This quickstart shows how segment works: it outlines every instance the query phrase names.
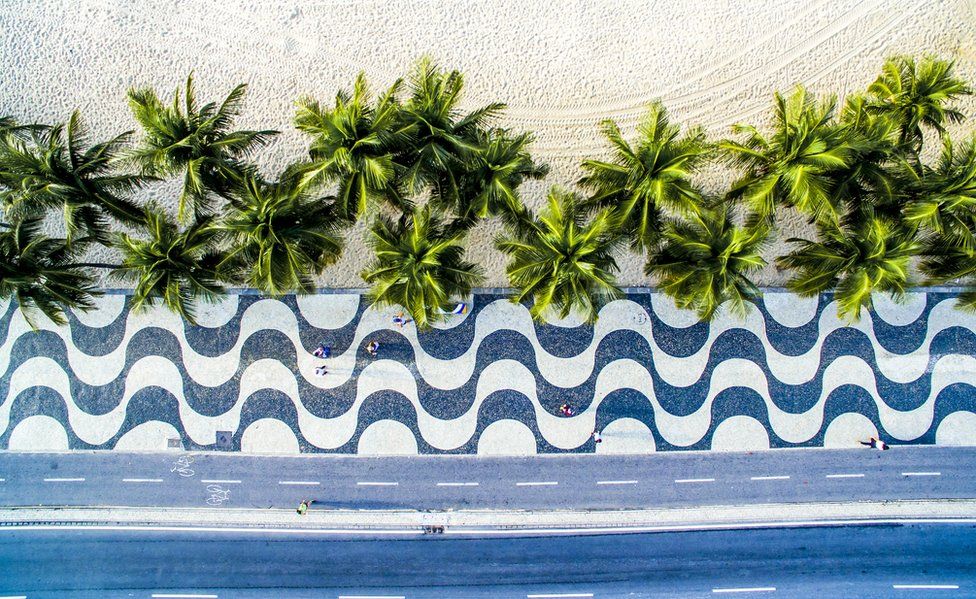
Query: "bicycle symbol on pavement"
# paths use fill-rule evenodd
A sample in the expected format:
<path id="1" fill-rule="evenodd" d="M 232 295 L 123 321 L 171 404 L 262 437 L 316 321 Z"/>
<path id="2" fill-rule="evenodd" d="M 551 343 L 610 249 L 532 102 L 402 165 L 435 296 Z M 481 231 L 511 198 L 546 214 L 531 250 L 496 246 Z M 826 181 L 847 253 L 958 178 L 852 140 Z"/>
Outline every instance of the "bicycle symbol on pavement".
<path id="1" fill-rule="evenodd" d="M 206 503 L 211 506 L 219 506 L 230 499 L 230 489 L 223 489 L 220 485 L 212 484 L 207 486 L 206 490 L 211 495 L 207 498 Z"/>
<path id="2" fill-rule="evenodd" d="M 189 466 L 193 461 L 192 456 L 181 456 L 176 461 L 171 471 L 177 473 L 182 477 L 192 477 L 196 473 Z"/>

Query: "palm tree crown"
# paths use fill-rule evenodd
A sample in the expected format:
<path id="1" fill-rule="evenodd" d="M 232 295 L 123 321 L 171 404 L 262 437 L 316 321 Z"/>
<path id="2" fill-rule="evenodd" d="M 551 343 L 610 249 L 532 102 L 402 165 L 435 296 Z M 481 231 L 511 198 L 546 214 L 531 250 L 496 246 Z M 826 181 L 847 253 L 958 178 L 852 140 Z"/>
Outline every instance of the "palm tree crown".
<path id="1" fill-rule="evenodd" d="M 146 211 L 146 229 L 148 240 L 124 234 L 119 236 L 117 243 L 124 260 L 115 275 L 134 281 L 133 308 L 142 309 L 159 301 L 191 323 L 194 323 L 195 304 L 198 299 L 215 301 L 223 291 L 216 269 L 221 257 L 214 249 L 215 233 L 209 217 L 200 218 L 183 230 L 157 207 L 149 206 Z"/>
<path id="2" fill-rule="evenodd" d="M 68 308 L 85 311 L 94 308 L 93 297 L 99 294 L 91 278 L 72 260 L 80 244 L 69 246 L 64 240 L 45 237 L 40 233 L 41 223 L 39 219 L 28 218 L 13 226 L 0 230 L 0 298 L 13 298 L 17 301 L 25 319 L 31 327 L 35 327 L 32 314 L 35 310 L 42 313 L 55 323 L 61 325 L 67 322 L 64 312 Z"/>
<path id="3" fill-rule="evenodd" d="M 733 163 L 746 167 L 747 173 L 734 184 L 729 193 L 730 199 L 741 200 L 751 210 L 750 225 L 760 221 L 772 222 L 778 202 L 792 207 L 816 220 L 838 222 L 839 216 L 838 207 L 832 203 L 828 176 L 834 169 L 843 169 L 849 166 L 853 149 L 843 127 L 834 122 L 835 101 L 819 104 L 804 88 L 799 87 L 788 97 L 775 93 L 775 115 L 773 136 L 766 138 L 754 126 L 736 125 L 732 131 L 747 134 L 744 142 L 727 140 L 720 143 L 720 147 L 727 152 Z"/>
<path id="4" fill-rule="evenodd" d="M 599 211 L 590 219 L 583 200 L 575 194 L 555 187 L 549 191 L 547 208 L 538 217 L 529 221 L 521 234 L 512 234 L 497 241 L 498 248 L 510 257 L 506 270 L 510 283 L 519 291 L 513 300 L 521 302 L 531 297 L 534 301 L 530 311 L 534 318 L 542 320 L 550 309 L 555 309 L 563 319 L 576 310 L 590 322 L 596 321 L 600 308 L 609 301 L 621 297 L 622 293 L 616 286 L 614 273 L 618 269 L 612 253 L 619 245 L 619 222 L 609 208 Z"/>
<path id="5" fill-rule="evenodd" d="M 6 210 L 14 219 L 37 216 L 48 208 L 63 211 L 69 244 L 82 232 L 102 243 L 110 243 L 107 228 L 109 216 L 128 224 L 141 222 L 143 211 L 125 196 L 144 182 L 142 177 L 129 174 L 116 174 L 113 169 L 114 162 L 129 133 L 124 133 L 108 141 L 89 146 L 86 132 L 76 110 L 66 124 L 36 129 L 30 137 L 8 133 L 0 136 L 0 183 L 6 188 L 0 195 Z"/>
<path id="6" fill-rule="evenodd" d="M 179 200 L 179 216 L 183 220 L 189 206 L 196 215 L 209 212 L 208 191 L 224 195 L 250 170 L 242 161 L 278 132 L 269 130 L 230 130 L 234 117 L 238 114 L 246 89 L 245 83 L 235 87 L 219 106 L 213 102 L 197 108 L 192 73 L 187 79 L 181 105 L 180 89 L 175 90 L 173 104 L 165 107 L 154 90 L 148 88 L 129 90 L 129 103 L 135 118 L 144 130 L 145 138 L 131 156 L 147 175 L 166 176 L 183 173 L 184 183 Z"/>
<path id="7" fill-rule="evenodd" d="M 963 120 L 963 114 L 948 104 L 962 96 L 971 94 L 972 90 L 963 80 L 953 76 L 954 63 L 929 57 L 917 61 L 910 57 L 901 56 L 892 58 L 886 61 L 878 78 L 868 89 L 873 98 L 872 109 L 891 118 L 900 127 L 900 140 L 911 144 L 917 148 L 922 145 L 922 125 L 930 127 L 943 134 L 947 123 L 954 123 Z"/>
<path id="8" fill-rule="evenodd" d="M 469 294 L 472 288 L 482 277 L 478 267 L 463 260 L 463 233 L 451 230 L 425 206 L 395 222 L 383 217 L 378 217 L 370 231 L 368 240 L 375 252 L 375 259 L 362 273 L 364 280 L 372 285 L 367 296 L 373 304 L 403 306 L 412 316 L 420 330 L 429 329 L 432 323 L 442 319 L 445 310 L 452 308 L 456 300 Z"/>
<path id="9" fill-rule="evenodd" d="M 795 271 L 794 276 L 785 284 L 788 289 L 802 296 L 812 296 L 835 287 L 835 299 L 838 304 L 838 313 L 843 319 L 858 320 L 862 308 L 871 308 L 871 292 L 888 292 L 897 297 L 902 296 L 909 283 L 908 269 L 911 258 L 919 253 L 921 247 L 915 240 L 914 231 L 898 223 L 869 215 L 854 222 L 840 226 L 824 223 L 818 225 L 818 242 L 795 238 L 787 240 L 799 246 L 793 252 L 776 260 L 779 267 Z"/>
<path id="10" fill-rule="evenodd" d="M 311 162 L 303 174 L 303 184 L 319 180 L 338 182 L 337 209 L 343 217 L 353 220 L 363 214 L 372 199 L 386 200 L 401 208 L 406 207 L 395 185 L 395 168 L 392 152 L 406 141 L 403 133 L 398 130 L 399 105 L 395 97 L 402 83 L 397 82 L 372 105 L 364 73 L 359 73 L 352 94 L 342 91 L 337 94 L 333 109 L 324 108 L 317 102 L 309 98 L 299 100 L 295 124 L 299 130 L 314 137 L 310 149 Z"/>
<path id="11" fill-rule="evenodd" d="M 226 214 L 216 226 L 227 237 L 229 246 L 222 266 L 233 279 L 240 280 L 273 296 L 278 296 L 291 291 L 306 293 L 314 292 L 314 282 L 311 275 L 321 273 L 322 269 L 338 260 L 342 250 L 342 240 L 339 232 L 342 221 L 327 198 L 313 196 L 297 174 L 287 170 L 277 182 L 267 182 L 255 175 L 248 176 L 233 190 Z"/>
<path id="12" fill-rule="evenodd" d="M 733 223 L 730 206 L 720 205 L 713 209 L 692 213 L 681 219 L 670 220 L 664 230 L 660 246 L 652 252 L 645 269 L 646 275 L 657 275 L 661 291 L 674 298 L 677 307 L 695 310 L 702 320 L 710 320 L 724 302 L 729 302 L 734 313 L 745 314 L 749 302 L 759 296 L 759 290 L 748 277 L 749 273 L 762 268 L 767 264 L 760 254 L 768 234 L 768 229 L 738 227 Z"/>
<path id="13" fill-rule="evenodd" d="M 923 226 L 949 243 L 971 249 L 976 247 L 976 157 L 976 137 L 972 138 L 957 147 L 947 136 L 943 141 L 943 148 L 937 164 L 932 168 L 925 165 L 909 166 L 904 170 L 912 175 L 905 186 L 911 190 L 911 199 L 903 209 L 903 217 L 909 224 Z"/>
<path id="14" fill-rule="evenodd" d="M 632 145 L 624 139 L 617 125 L 611 119 L 602 122 L 603 132 L 613 147 L 612 161 L 584 160 L 582 167 L 587 174 L 580 180 L 580 185 L 594 193 L 592 200 L 599 207 L 616 207 L 620 214 L 625 232 L 630 236 L 632 247 L 641 252 L 655 242 L 660 230 L 662 208 L 678 214 L 691 213 L 698 209 L 701 199 L 699 192 L 690 182 L 691 177 L 711 151 L 702 128 L 691 129 L 681 136 L 679 127 L 671 123 L 662 102 L 653 102 L 639 125 L 636 144 Z"/>

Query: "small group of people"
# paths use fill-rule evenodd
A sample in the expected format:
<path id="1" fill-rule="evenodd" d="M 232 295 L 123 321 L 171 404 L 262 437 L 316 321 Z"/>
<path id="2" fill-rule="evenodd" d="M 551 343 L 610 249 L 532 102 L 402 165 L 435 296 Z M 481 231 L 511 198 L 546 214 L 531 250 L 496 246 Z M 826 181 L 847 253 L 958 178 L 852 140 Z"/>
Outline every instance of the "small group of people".
<path id="1" fill-rule="evenodd" d="M 568 403 L 563 403 L 559 408 L 561 415 L 567 417 L 571 417 L 575 415 L 575 409 Z M 596 444 L 602 443 L 602 436 L 599 429 L 595 429 L 591 434 L 591 437 Z"/>
<path id="2" fill-rule="evenodd" d="M 331 347 L 323 343 L 318 346 L 312 353 L 314 357 L 322 359 L 328 359 L 331 355 Z M 325 376 L 328 372 L 327 366 L 323 364 L 315 368 L 315 374 L 318 376 Z"/>
<path id="3" fill-rule="evenodd" d="M 860 444 L 867 446 L 873 449 L 882 450 L 887 450 L 891 447 L 882 440 L 876 437 L 872 437 L 867 441 L 860 441 Z"/>

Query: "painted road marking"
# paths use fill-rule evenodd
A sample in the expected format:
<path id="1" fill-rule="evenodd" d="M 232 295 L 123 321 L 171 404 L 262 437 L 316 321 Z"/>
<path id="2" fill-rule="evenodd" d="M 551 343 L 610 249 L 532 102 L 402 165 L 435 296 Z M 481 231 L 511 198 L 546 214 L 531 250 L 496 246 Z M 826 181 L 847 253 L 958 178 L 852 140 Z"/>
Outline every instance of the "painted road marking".
<path id="1" fill-rule="evenodd" d="M 0 482 L 4 482 L 7 480 L 4 478 L 0 478 Z M 1 597 L 0 599 L 2 599 Z"/>
<path id="2" fill-rule="evenodd" d="M 756 481 L 783 480 L 787 480 L 791 477 L 787 475 L 778 475 L 776 476 L 761 476 L 751 477 L 750 481 L 751 480 Z"/>
<path id="3" fill-rule="evenodd" d="M 438 482 L 435 486 L 442 487 L 472 487 L 479 486 L 479 482 Z"/>
<path id="4" fill-rule="evenodd" d="M 693 479 L 675 479 L 675 483 L 683 484 L 684 483 L 696 483 L 715 482 L 715 478 L 697 478 Z"/>
<path id="5" fill-rule="evenodd" d="M 959 585 L 935 584 L 930 585 L 920 584 L 895 584 L 891 586 L 895 589 L 906 590 L 954 590 L 959 589 Z"/>
<path id="6" fill-rule="evenodd" d="M 316 481 L 278 481 L 279 485 L 304 486 L 316 486 L 320 485 L 320 482 Z"/>
<path id="7" fill-rule="evenodd" d="M 210 479 L 201 479 L 200 483 L 207 484 L 239 484 L 243 481 L 239 480 L 232 480 Z"/>
<path id="8" fill-rule="evenodd" d="M 850 474 L 832 474 L 826 475 L 826 478 L 831 479 L 858 478 L 863 478 L 865 475 L 862 473 L 852 473 Z"/>
<path id="9" fill-rule="evenodd" d="M 639 483 L 637 480 L 608 480 L 606 481 L 597 481 L 596 485 L 631 485 Z"/>
<path id="10" fill-rule="evenodd" d="M 776 592 L 776 587 L 753 587 L 751 588 L 713 588 L 711 593 L 747 593 L 770 592 Z"/>
<path id="11" fill-rule="evenodd" d="M 527 599 L 545 599 L 568 598 L 590 598 L 594 596 L 593 593 L 566 593 L 564 594 L 530 594 L 526 595 Z"/>
<path id="12" fill-rule="evenodd" d="M 27 595 L 19 595 L 17 596 L 0 596 L 0 599 L 27 599 Z"/>
<path id="13" fill-rule="evenodd" d="M 941 472 L 901 472 L 902 476 L 941 476 Z"/>
<path id="14" fill-rule="evenodd" d="M 46 478 L 42 480 L 45 482 L 83 482 L 87 479 L 83 478 Z"/>
<path id="15" fill-rule="evenodd" d="M 166 594 L 154 593 L 150 597 L 162 599 L 217 599 L 219 595 L 213 594 Z"/>
<path id="16" fill-rule="evenodd" d="M 130 478 L 125 478 L 121 481 L 131 483 L 156 483 L 163 482 L 163 479 L 152 479 Z"/>
<path id="17" fill-rule="evenodd" d="M 398 482 L 386 482 L 364 481 L 358 481 L 356 484 L 359 486 L 398 486 Z"/>
<path id="18" fill-rule="evenodd" d="M 360 595 L 340 595 L 337 599 L 405 599 L 405 596 L 401 595 L 396 596 L 392 596 Z"/>
<path id="19" fill-rule="evenodd" d="M 516 486 L 554 486 L 558 485 L 558 481 L 527 481 L 523 482 L 516 482 Z"/>

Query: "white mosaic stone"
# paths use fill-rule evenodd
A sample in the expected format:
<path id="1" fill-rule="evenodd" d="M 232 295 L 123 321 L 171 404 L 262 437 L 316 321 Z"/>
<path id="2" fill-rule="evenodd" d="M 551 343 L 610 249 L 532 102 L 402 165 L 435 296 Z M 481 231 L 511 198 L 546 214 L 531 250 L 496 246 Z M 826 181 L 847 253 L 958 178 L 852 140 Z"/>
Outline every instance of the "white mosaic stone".
<path id="1" fill-rule="evenodd" d="M 369 425 L 362 433 L 359 439 L 357 453 L 361 455 L 414 455 L 418 454 L 417 442 L 413 432 L 405 424 L 391 420 L 380 420 Z"/>
<path id="2" fill-rule="evenodd" d="M 195 320 L 198 325 L 210 328 L 218 328 L 228 323 L 236 316 L 239 305 L 239 296 L 235 294 L 229 294 L 221 297 L 215 302 L 212 303 L 203 301 L 196 304 Z"/>
<path id="3" fill-rule="evenodd" d="M 662 293 L 651 293 L 651 304 L 654 314 L 664 323 L 673 328 L 687 328 L 698 323 L 699 319 L 697 315 L 694 311 L 681 309 L 677 307 L 673 299 L 669 296 Z"/>
<path id="4" fill-rule="evenodd" d="M 89 311 L 74 310 L 73 312 L 77 319 L 85 326 L 95 328 L 101 328 L 112 324 L 121 314 L 125 306 L 126 296 L 122 294 L 107 294 L 94 299 L 95 308 Z"/>
<path id="5" fill-rule="evenodd" d="M 37 415 L 26 418 L 17 424 L 9 437 L 8 448 L 14 451 L 66 451 L 69 447 L 67 434 L 63 425 L 53 418 L 45 415 Z"/>
<path id="6" fill-rule="evenodd" d="M 283 422 L 273 418 L 263 418 L 255 421 L 248 426 L 241 436 L 241 452 L 252 454 L 267 454 L 292 455 L 300 453 L 300 445 L 292 429 Z"/>
<path id="7" fill-rule="evenodd" d="M 478 455 L 493 456 L 518 456 L 535 455 L 537 451 L 536 440 L 531 430 L 524 424 L 518 421 L 510 419 L 504 419 L 492 423 L 483 430 L 478 440 L 477 451 Z"/>
<path id="8" fill-rule="evenodd" d="M 762 298 L 763 304 L 770 316 L 783 326 L 794 328 L 802 326 L 808 323 L 815 317 L 819 302 L 819 297 L 803 298 L 791 293 L 779 292 L 765 292 Z"/>
<path id="9" fill-rule="evenodd" d="M 828 448 L 848 448 L 861 447 L 859 442 L 878 437 L 878 430 L 872 421 L 862 414 L 856 413 L 846 413 L 838 416 L 829 424 L 824 434 L 823 447 Z"/>
<path id="10" fill-rule="evenodd" d="M 608 424 L 600 433 L 603 442 L 595 445 L 596 454 L 647 454 L 657 451 L 652 431 L 641 421 L 631 418 L 619 418 Z"/>
<path id="11" fill-rule="evenodd" d="M 958 411 L 946 416 L 940 423 L 936 431 L 936 444 L 951 446 L 976 446 L 976 413 L 965 411 Z"/>
<path id="12" fill-rule="evenodd" d="M 360 296 L 356 294 L 334 293 L 296 296 L 296 302 L 303 316 L 312 326 L 323 329 L 339 329 L 349 324 L 355 318 L 360 302 Z"/>
<path id="13" fill-rule="evenodd" d="M 878 293 L 872 294 L 872 302 L 874 310 L 878 316 L 890 325 L 903 326 L 911 324 L 917 321 L 924 311 L 927 301 L 926 293 L 911 292 L 905 294 L 901 301 L 897 301 L 888 293 Z"/>
<path id="14" fill-rule="evenodd" d="M 159 421 L 149 421 L 136 426 L 126 433 L 116 442 L 114 449 L 118 451 L 163 451 L 169 449 L 168 444 L 169 439 L 173 438 L 180 439 L 180 434 L 171 424 Z"/>
<path id="15" fill-rule="evenodd" d="M 713 434 L 711 446 L 712 451 L 757 451 L 766 450 L 770 448 L 769 436 L 765 427 L 761 422 L 748 416 L 740 415 L 728 418 L 719 424 Z"/>

